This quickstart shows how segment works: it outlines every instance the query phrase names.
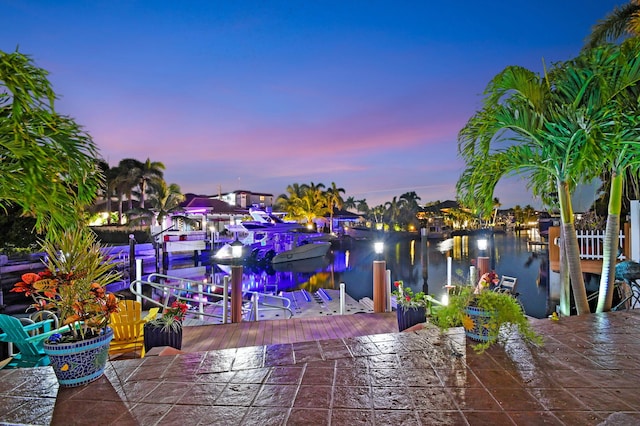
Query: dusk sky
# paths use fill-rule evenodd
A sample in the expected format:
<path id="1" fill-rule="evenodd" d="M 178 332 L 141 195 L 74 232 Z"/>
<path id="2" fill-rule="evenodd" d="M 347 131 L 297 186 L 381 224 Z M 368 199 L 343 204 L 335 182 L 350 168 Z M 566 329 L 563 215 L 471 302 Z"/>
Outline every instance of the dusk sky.
<path id="1" fill-rule="evenodd" d="M 520 65 L 540 72 L 545 64 L 571 59 L 578 53 L 592 26 L 618 5 L 627 3 L 620 0 L 462 1 L 256 1 L 34 1 L 0 0 L 2 19 L 0 50 L 25 52 L 47 71 L 58 96 L 57 110 L 75 118 L 100 146 L 102 156 L 114 167 L 123 157 L 164 162 L 166 182 L 180 185 L 182 192 L 209 195 L 241 189 L 280 195 L 290 183 L 334 183 L 346 191 L 344 197 L 365 198 L 371 208 L 413 190 L 425 202 L 455 198 L 455 184 L 464 166 L 457 156 L 457 133 L 481 104 L 482 93 L 490 79 L 508 65 Z M 529 204 L 540 207 L 518 178 L 500 184 L 495 194 L 504 208 Z"/>

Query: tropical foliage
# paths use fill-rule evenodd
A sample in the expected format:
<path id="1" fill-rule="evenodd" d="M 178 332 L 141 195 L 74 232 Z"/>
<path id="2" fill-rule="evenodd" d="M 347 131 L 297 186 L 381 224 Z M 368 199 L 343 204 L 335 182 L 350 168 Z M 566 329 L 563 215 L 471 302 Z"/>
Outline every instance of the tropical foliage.
<path id="1" fill-rule="evenodd" d="M 631 140 L 633 136 L 621 133 L 622 129 L 635 129 L 629 125 L 631 119 L 621 106 L 625 92 L 636 84 L 640 75 L 637 63 L 638 45 L 631 40 L 620 48 L 606 46 L 584 52 L 578 59 L 555 65 L 544 77 L 517 66 L 507 67 L 488 84 L 483 108 L 472 117 L 459 134 L 459 152 L 467 165 L 457 185 L 460 198 L 480 211 L 489 211 L 493 205 L 493 191 L 498 181 L 504 176 L 516 173 L 526 177 L 533 192 L 550 205 L 557 203 L 560 208 L 569 275 L 578 314 L 589 312 L 580 264 L 571 198 L 571 194 L 577 183 L 589 181 L 603 172 L 603 158 L 612 158 L 613 151 L 620 155 L 619 148 Z M 561 303 L 564 314 L 568 314 L 568 287 L 564 289 Z M 604 144 L 605 141 L 619 140 L 619 143 Z M 622 158 L 631 159 L 629 150 Z M 484 173 L 488 166 L 494 173 Z"/>
<path id="2" fill-rule="evenodd" d="M 42 249 L 47 255 L 47 269 L 39 273 L 26 273 L 11 291 L 21 293 L 33 299 L 32 309 L 52 311 L 58 316 L 62 324 L 70 326 L 69 340 L 81 340 L 96 336 L 109 325 L 110 314 L 117 311 L 117 298 L 112 294 L 107 294 L 105 290 L 106 285 L 119 279 L 121 275 L 115 271 L 103 254 L 94 234 L 86 228 L 77 227 L 59 234 L 54 241 L 46 239 L 42 244 Z"/>
<path id="3" fill-rule="evenodd" d="M 467 330 L 472 330 L 474 326 L 474 321 L 469 315 L 466 308 L 470 306 L 480 308 L 490 313 L 488 321 L 485 325 L 488 341 L 474 344 L 474 350 L 481 353 L 497 342 L 505 342 L 513 336 L 516 332 L 525 343 L 542 344 L 542 338 L 533 330 L 529 321 L 517 299 L 509 294 L 495 291 L 485 290 L 478 293 L 475 286 L 459 286 L 449 296 L 448 305 L 436 308 L 431 317 L 431 322 L 443 330 L 453 327 L 462 326 Z"/>
<path id="4" fill-rule="evenodd" d="M 14 205 L 19 206 L 23 214 L 35 218 L 35 230 L 41 233 L 46 232 L 50 236 L 74 224 L 84 206 L 91 205 L 104 178 L 96 163 L 99 151 L 91 137 L 70 117 L 57 113 L 54 107 L 56 96 L 47 77 L 48 72 L 36 66 L 30 57 L 19 52 L 7 53 L 0 51 L 0 159 L 0 209 Z"/>

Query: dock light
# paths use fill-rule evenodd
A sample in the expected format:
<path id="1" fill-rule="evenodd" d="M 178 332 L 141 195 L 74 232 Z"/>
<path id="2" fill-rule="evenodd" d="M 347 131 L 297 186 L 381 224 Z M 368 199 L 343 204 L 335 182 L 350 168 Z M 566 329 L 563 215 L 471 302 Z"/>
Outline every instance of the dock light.
<path id="1" fill-rule="evenodd" d="M 374 252 L 378 255 L 382 254 L 384 249 L 384 242 L 380 241 L 376 241 L 374 244 Z"/>
<path id="2" fill-rule="evenodd" d="M 477 240 L 477 246 L 480 251 L 482 251 L 487 250 L 488 246 L 488 240 L 485 238 L 481 238 Z"/>
<path id="3" fill-rule="evenodd" d="M 235 260 L 239 259 L 242 257 L 243 245 L 236 237 L 236 240 L 231 244 L 232 258 Z"/>
<path id="4" fill-rule="evenodd" d="M 243 297 L 242 290 L 243 267 L 240 261 L 243 249 L 243 244 L 236 239 L 231 245 L 233 262 L 231 270 L 231 323 L 238 323 L 242 321 L 242 301 Z"/>

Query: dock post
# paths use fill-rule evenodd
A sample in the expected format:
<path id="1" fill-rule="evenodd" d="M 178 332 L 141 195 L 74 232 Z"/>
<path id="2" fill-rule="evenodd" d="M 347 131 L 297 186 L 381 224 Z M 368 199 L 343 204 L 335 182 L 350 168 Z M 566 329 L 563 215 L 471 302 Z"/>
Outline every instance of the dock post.
<path id="1" fill-rule="evenodd" d="M 373 263 L 373 295 L 374 313 L 381 313 L 385 312 L 386 302 L 386 284 L 386 261 L 375 260 Z"/>
<path id="2" fill-rule="evenodd" d="M 340 307 L 339 309 L 340 315 L 344 315 L 345 313 L 345 283 L 340 283 Z"/>
<path id="3" fill-rule="evenodd" d="M 228 320 L 228 314 L 229 306 L 228 308 L 229 300 L 229 276 L 224 276 L 223 279 L 223 304 L 222 308 L 223 314 L 222 312 L 223 318 L 223 324 L 226 324 Z"/>
<path id="4" fill-rule="evenodd" d="M 242 322 L 242 285 L 243 265 L 233 265 L 231 272 L 231 323 L 237 323 Z"/>
<path id="5" fill-rule="evenodd" d="M 142 297 L 141 299 L 142 291 L 142 259 L 137 259 L 135 260 L 136 268 L 136 301 L 140 303 L 142 303 Z"/>
<path id="6" fill-rule="evenodd" d="M 490 258 L 488 257 L 478 257 L 477 259 L 477 263 L 478 275 L 480 278 L 484 274 L 490 272 Z M 473 285 L 478 284 L 476 283 L 472 283 Z"/>

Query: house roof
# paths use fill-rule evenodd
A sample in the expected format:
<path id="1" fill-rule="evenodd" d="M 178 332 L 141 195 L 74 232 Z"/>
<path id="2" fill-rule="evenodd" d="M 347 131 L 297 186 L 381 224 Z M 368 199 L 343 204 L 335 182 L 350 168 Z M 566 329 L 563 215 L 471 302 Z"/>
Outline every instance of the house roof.
<path id="1" fill-rule="evenodd" d="M 185 200 L 180 206 L 186 210 L 193 209 L 206 209 L 213 213 L 226 214 L 245 213 L 247 209 L 240 209 L 230 205 L 224 201 L 201 196 L 193 196 Z"/>

